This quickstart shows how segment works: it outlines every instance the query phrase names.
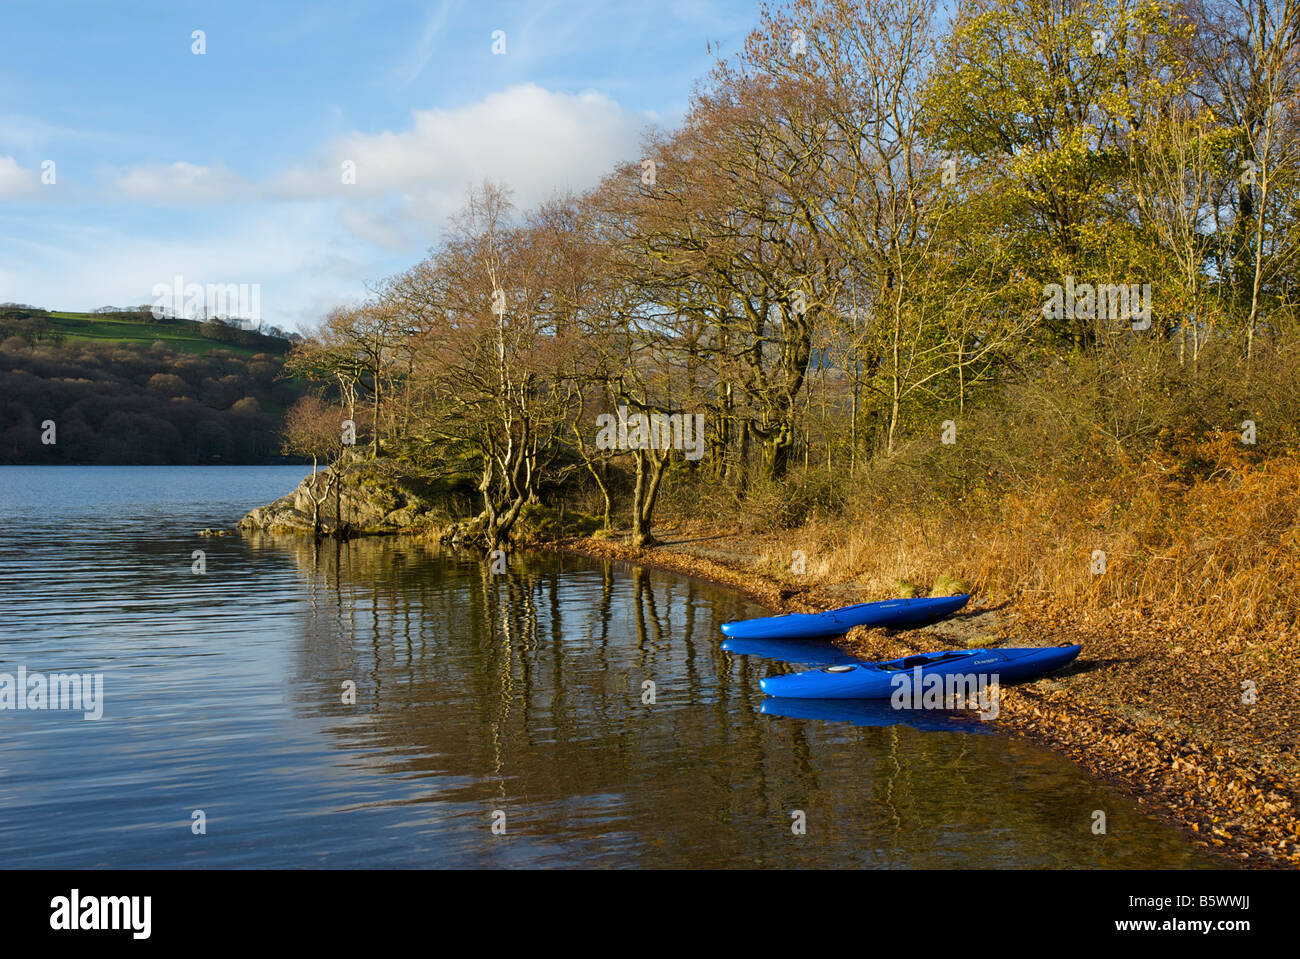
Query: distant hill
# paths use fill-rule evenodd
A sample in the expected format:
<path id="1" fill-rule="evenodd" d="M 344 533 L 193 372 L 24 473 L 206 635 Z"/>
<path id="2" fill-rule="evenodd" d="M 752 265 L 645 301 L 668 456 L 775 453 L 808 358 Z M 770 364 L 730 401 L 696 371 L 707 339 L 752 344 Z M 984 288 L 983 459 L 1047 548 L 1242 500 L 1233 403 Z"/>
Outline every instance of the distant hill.
<path id="1" fill-rule="evenodd" d="M 0 463 L 139 464 L 257 463 L 282 462 L 279 433 L 285 410 L 302 392 L 302 385 L 282 377 L 283 362 L 295 339 L 277 330 L 253 330 L 220 320 L 155 319 L 147 309 L 100 311 L 92 313 L 53 312 L 17 304 L 0 305 Z M 53 444 L 41 442 L 51 434 L 43 424 L 54 423 Z"/>
<path id="2" fill-rule="evenodd" d="M 0 341 L 15 335 L 32 342 L 62 343 L 86 341 L 151 345 L 155 342 L 161 342 L 184 352 L 207 353 L 215 349 L 225 349 L 239 353 L 270 352 L 283 355 L 297 337 L 272 328 L 260 331 L 248 329 L 234 321 L 211 319 L 202 321 L 171 317 L 155 318 L 148 308 L 113 310 L 109 308 L 93 312 L 58 312 L 17 304 L 0 304 Z"/>

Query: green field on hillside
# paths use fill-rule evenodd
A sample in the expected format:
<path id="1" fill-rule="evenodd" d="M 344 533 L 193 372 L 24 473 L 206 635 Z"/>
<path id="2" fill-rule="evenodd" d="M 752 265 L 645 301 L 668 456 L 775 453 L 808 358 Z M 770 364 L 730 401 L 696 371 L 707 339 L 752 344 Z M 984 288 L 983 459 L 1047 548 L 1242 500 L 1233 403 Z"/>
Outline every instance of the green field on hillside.
<path id="1" fill-rule="evenodd" d="M 142 319 L 138 314 L 96 314 L 73 312 L 50 312 L 42 315 L 50 323 L 51 331 L 60 334 L 66 342 L 86 341 L 148 345 L 160 341 L 175 349 L 190 353 L 207 354 L 219 349 L 248 356 L 261 352 L 283 354 L 289 346 L 287 341 L 267 337 L 254 346 L 220 340 L 205 334 L 202 323 L 190 320 L 166 318 L 154 321 Z"/>

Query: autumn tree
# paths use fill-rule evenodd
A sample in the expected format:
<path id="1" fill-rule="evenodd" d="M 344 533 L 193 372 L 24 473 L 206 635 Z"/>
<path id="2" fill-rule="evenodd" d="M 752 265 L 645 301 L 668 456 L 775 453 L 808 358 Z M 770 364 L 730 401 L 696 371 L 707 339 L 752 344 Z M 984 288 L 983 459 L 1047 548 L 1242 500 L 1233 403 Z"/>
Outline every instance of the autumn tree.
<path id="1" fill-rule="evenodd" d="M 338 407 L 328 405 L 316 395 L 307 394 L 294 403 L 286 413 L 283 435 L 284 439 L 283 449 L 286 453 L 311 458 L 313 469 L 306 482 L 306 492 L 312 504 L 312 530 L 319 538 L 322 528 L 320 508 L 336 489 L 339 479 L 337 472 L 328 468 L 343 450 L 344 428 Z M 322 460 L 327 468 L 323 474 L 318 470 Z"/>
<path id="2" fill-rule="evenodd" d="M 483 509 L 479 519 L 488 548 L 505 544 L 523 506 L 536 498 L 543 471 L 559 456 L 571 389 L 563 374 L 566 335 L 548 304 L 544 231 L 514 222 L 508 191 L 490 183 L 473 190 L 445 241 L 409 281 L 420 286 L 420 294 L 406 293 L 408 303 L 422 302 L 417 319 L 415 385 L 425 393 L 427 417 L 423 429 L 453 448 L 468 452 L 478 461 Z"/>
<path id="3" fill-rule="evenodd" d="M 1229 152 L 1228 176 L 1222 180 L 1229 191 L 1222 208 L 1232 212 L 1220 229 L 1223 240 L 1216 270 L 1225 279 L 1245 325 L 1247 357 L 1252 356 L 1261 313 L 1267 299 L 1294 289 L 1300 249 L 1295 233 L 1300 161 L 1300 0 L 1194 0 L 1187 6 L 1193 27 L 1184 48 L 1198 68 L 1196 92 L 1203 107 L 1222 122 L 1236 148 Z"/>

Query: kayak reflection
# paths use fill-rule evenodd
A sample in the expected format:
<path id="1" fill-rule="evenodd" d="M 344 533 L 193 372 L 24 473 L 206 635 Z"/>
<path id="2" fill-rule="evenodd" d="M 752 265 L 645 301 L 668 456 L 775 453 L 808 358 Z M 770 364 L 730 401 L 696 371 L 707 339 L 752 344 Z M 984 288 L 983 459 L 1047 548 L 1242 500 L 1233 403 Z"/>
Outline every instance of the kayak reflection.
<path id="1" fill-rule="evenodd" d="M 787 718 L 847 723 L 857 726 L 881 727 L 903 725 L 926 731 L 977 733 L 989 732 L 987 725 L 979 720 L 976 713 L 956 710 L 895 708 L 886 700 L 804 699 L 769 697 L 761 702 L 760 710 L 763 714 Z"/>
<path id="2" fill-rule="evenodd" d="M 724 639 L 721 645 L 722 650 L 735 654 L 761 657 L 776 661 L 802 665 L 852 665 L 862 661 L 845 652 L 831 643 L 823 640 L 778 640 L 735 638 Z"/>

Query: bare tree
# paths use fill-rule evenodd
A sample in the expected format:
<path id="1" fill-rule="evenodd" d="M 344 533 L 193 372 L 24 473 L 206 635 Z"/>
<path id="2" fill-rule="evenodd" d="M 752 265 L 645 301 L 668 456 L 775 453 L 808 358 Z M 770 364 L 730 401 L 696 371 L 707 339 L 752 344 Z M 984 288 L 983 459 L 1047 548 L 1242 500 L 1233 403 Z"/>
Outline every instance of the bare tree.
<path id="1" fill-rule="evenodd" d="M 335 490 L 339 479 L 337 472 L 328 468 L 342 450 L 343 430 L 338 408 L 329 406 L 316 396 L 309 393 L 296 401 L 286 414 L 284 430 L 284 451 L 295 455 L 312 457 L 313 471 L 306 484 L 307 493 L 312 505 L 312 529 L 316 537 L 322 536 L 321 507 Z M 324 474 L 319 473 L 319 464 L 323 460 L 326 467 Z"/>

